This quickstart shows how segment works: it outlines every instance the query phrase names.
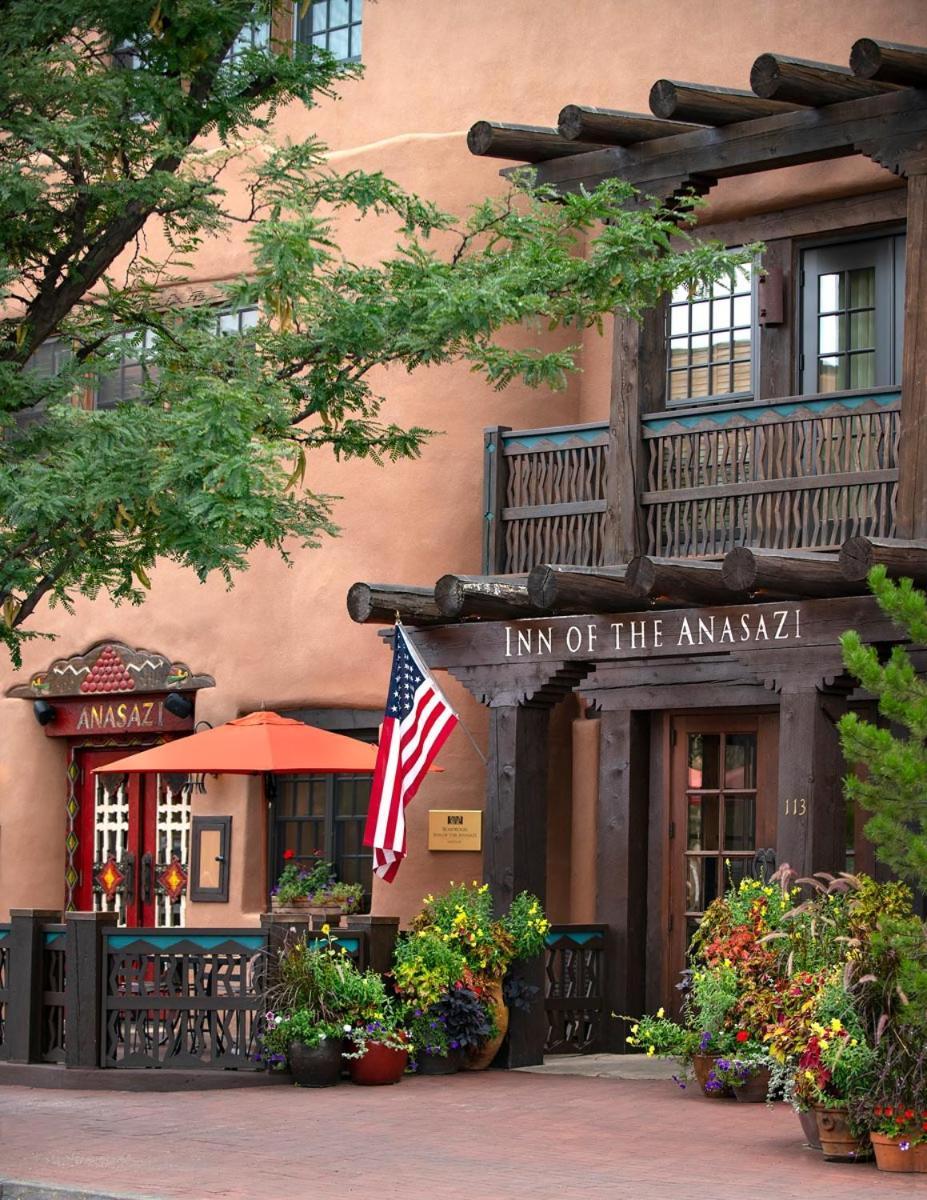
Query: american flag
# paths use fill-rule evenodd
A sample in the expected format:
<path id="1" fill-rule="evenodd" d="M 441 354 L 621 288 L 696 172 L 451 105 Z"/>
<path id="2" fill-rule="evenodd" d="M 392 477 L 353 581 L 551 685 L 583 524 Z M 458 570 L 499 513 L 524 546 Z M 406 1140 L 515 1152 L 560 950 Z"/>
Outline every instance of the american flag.
<path id="1" fill-rule="evenodd" d="M 414 796 L 429 767 L 459 720 L 406 636 L 398 622 L 394 634 L 394 655 L 386 709 L 381 734 L 363 843 L 373 847 L 374 871 L 387 882 L 392 881 L 406 852 L 406 831 L 404 809 Z"/>

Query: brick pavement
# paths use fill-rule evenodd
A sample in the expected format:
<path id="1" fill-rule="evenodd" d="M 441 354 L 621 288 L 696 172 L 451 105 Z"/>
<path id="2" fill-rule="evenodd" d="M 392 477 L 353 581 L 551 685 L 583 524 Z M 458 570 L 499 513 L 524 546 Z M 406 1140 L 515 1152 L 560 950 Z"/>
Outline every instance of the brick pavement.
<path id="1" fill-rule="evenodd" d="M 0 1086 L 0 1178 L 164 1200 L 341 1200 L 352 1197 L 413 1200 L 586 1200 L 603 1196 L 613 1200 L 740 1200 L 761 1194 L 780 1200 L 892 1200 L 927 1195 L 924 1177 L 881 1175 L 872 1166 L 829 1164 L 802 1146 L 797 1118 L 787 1109 L 708 1100 L 664 1081 L 589 1078 L 492 1071 L 444 1078 L 408 1078 L 397 1087 L 361 1089 L 346 1083 L 323 1092 L 293 1089 L 145 1094 L 52 1091 Z"/>

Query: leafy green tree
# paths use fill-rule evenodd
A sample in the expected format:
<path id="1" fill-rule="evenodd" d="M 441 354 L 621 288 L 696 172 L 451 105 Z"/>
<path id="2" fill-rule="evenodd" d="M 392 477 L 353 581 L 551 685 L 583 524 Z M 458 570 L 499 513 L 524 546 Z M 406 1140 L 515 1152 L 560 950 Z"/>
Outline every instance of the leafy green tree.
<path id="1" fill-rule="evenodd" d="M 319 141 L 274 144 L 274 118 L 284 104 L 312 105 L 357 71 L 313 47 L 243 37 L 270 5 L 236 0 L 5 0 L 0 57 L 0 634 L 16 662 L 37 605 L 105 592 L 115 601 L 142 602 L 158 557 L 231 581 L 254 547 L 309 547 L 332 531 L 331 497 L 314 493 L 305 476 L 312 451 L 379 460 L 416 456 L 430 431 L 385 420 L 375 369 L 393 363 L 411 369 L 463 359 L 497 389 L 518 378 L 533 386 L 561 386 L 576 349 L 506 349 L 495 335 L 514 326 L 585 328 L 613 310 L 636 315 L 674 285 L 715 280 L 748 256 L 697 243 L 679 229 L 679 215 L 642 202 L 618 181 L 559 200 L 523 180 L 459 218 L 406 191 L 378 173 L 332 171 Z M 252 268 L 239 281 L 190 295 L 191 255 L 222 247 L 233 234 L 249 243 Z M 356 263 L 338 246 L 336 223 L 349 213 L 358 219 L 392 220 L 397 243 L 380 263 Z M 80 402 L 128 357 L 140 365 L 134 400 L 105 410 Z M 234 212 L 222 185 L 229 169 L 247 172 L 251 211 Z M 218 310 L 254 309 L 257 320 L 234 336 L 223 336 Z"/>
<path id="2" fill-rule="evenodd" d="M 903 737 L 848 712 L 838 723 L 844 756 L 852 766 L 863 768 L 861 774 L 849 774 L 844 782 L 846 798 L 872 814 L 863 832 L 874 845 L 879 859 L 920 889 L 927 889 L 927 682 L 918 675 L 904 646 L 896 645 L 883 663 L 876 648 L 863 644 L 855 631 L 845 633 L 841 639 L 845 666 L 877 700 L 880 714 L 907 733 Z M 867 579 L 883 611 L 903 629 L 913 644 L 927 645 L 927 597 L 908 580 L 890 581 L 883 566 L 875 566 Z"/>

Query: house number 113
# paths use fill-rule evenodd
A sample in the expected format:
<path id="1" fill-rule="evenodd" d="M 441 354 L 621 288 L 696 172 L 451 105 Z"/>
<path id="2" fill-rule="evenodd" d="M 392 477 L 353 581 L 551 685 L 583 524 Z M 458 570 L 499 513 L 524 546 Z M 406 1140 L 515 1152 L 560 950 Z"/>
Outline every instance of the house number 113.
<path id="1" fill-rule="evenodd" d="M 786 816 L 804 816 L 807 812 L 807 802 L 803 796 L 798 798 L 786 798 L 784 801 Z"/>

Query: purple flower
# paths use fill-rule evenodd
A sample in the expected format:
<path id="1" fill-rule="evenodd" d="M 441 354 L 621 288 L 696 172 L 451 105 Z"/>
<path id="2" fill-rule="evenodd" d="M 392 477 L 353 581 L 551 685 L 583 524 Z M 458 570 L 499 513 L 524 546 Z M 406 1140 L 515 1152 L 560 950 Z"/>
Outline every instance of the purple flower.
<path id="1" fill-rule="evenodd" d="M 724 1059 L 719 1058 L 717 1062 L 717 1066 L 720 1070 L 725 1071 L 730 1069 L 731 1065 L 730 1060 Z"/>
<path id="2" fill-rule="evenodd" d="M 899 1142 L 899 1149 L 902 1151 L 908 1151 L 910 1148 L 910 1142 L 906 1139 Z"/>
<path id="3" fill-rule="evenodd" d="M 709 1031 L 705 1030 L 701 1035 L 699 1045 L 700 1051 L 704 1053 L 708 1050 L 711 1041 L 712 1035 Z"/>
<path id="4" fill-rule="evenodd" d="M 417 1018 L 423 1016 L 422 1011 L 419 1007 L 414 1010 L 413 1016 Z"/>
<path id="5" fill-rule="evenodd" d="M 685 1090 L 687 1086 L 683 1079 L 678 1076 L 674 1074 L 672 1077 L 672 1079 L 680 1089 Z"/>
<path id="6" fill-rule="evenodd" d="M 460 1049 L 460 1042 L 456 1039 L 451 1039 L 449 1043 L 450 1049 L 455 1050 Z"/>

